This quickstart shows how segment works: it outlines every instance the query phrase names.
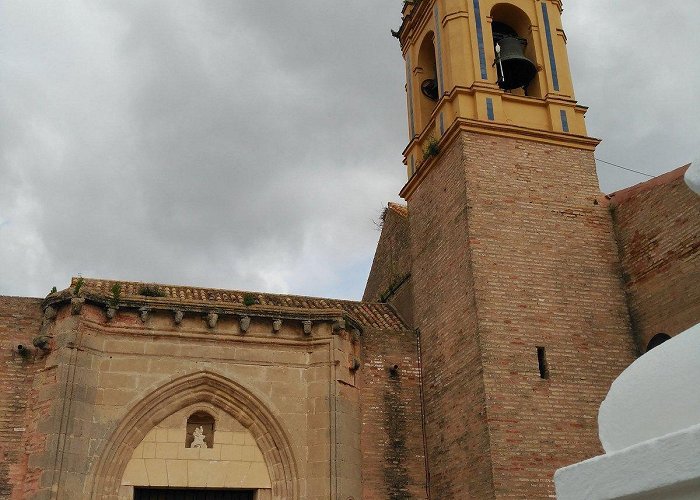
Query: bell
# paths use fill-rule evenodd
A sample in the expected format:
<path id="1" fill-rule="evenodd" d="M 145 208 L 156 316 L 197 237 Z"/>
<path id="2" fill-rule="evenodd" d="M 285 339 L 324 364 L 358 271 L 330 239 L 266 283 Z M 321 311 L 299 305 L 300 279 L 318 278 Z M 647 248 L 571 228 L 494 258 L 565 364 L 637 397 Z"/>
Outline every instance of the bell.
<path id="1" fill-rule="evenodd" d="M 526 88 L 536 75 L 537 71 L 536 65 L 524 55 L 524 49 L 526 45 L 526 41 L 521 38 L 513 36 L 503 36 L 497 41 L 496 48 L 499 77 L 498 86 L 505 90 L 511 90 L 519 88 Z"/>
<path id="2" fill-rule="evenodd" d="M 437 79 L 427 79 L 422 82 L 421 86 L 421 90 L 424 95 L 429 99 L 433 101 L 437 101 L 439 96 L 438 95 L 439 91 L 438 90 L 438 84 Z"/>

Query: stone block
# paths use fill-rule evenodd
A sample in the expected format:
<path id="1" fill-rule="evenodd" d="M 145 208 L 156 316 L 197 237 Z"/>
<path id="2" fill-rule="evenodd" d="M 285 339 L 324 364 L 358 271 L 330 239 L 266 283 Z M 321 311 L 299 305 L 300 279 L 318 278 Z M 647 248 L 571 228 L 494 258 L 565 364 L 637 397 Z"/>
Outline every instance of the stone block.
<path id="1" fill-rule="evenodd" d="M 219 487 L 220 488 L 225 487 L 228 470 L 231 466 L 232 463 L 220 461 L 210 461 L 207 468 L 207 486 L 211 488 Z"/>
<path id="2" fill-rule="evenodd" d="M 167 428 L 167 441 L 171 443 L 180 443 L 184 446 L 186 435 L 184 426 L 183 428 Z"/>
<path id="3" fill-rule="evenodd" d="M 242 461 L 242 446 L 236 445 L 221 445 L 221 454 L 220 456 L 221 460 L 238 461 Z"/>
<path id="4" fill-rule="evenodd" d="M 167 469 L 165 459 L 144 459 L 147 475 L 148 475 L 149 485 L 154 486 L 167 486 L 168 484 Z"/>
<path id="5" fill-rule="evenodd" d="M 142 457 L 145 458 L 156 458 L 156 443 L 154 442 L 144 442 L 139 446 L 142 446 Z"/>
<path id="6" fill-rule="evenodd" d="M 126 485 L 143 486 L 149 485 L 148 477 L 144 460 L 139 458 L 132 458 L 128 463 L 123 475 L 122 484 Z"/>
<path id="7" fill-rule="evenodd" d="M 234 433 L 231 431 L 216 431 L 214 435 L 215 444 L 233 444 L 233 437 Z"/>
<path id="8" fill-rule="evenodd" d="M 188 487 L 188 460 L 166 460 L 166 466 L 168 478 L 168 485 L 171 487 Z"/>
<path id="9" fill-rule="evenodd" d="M 188 461 L 188 487 L 207 487 L 207 480 L 209 463 L 202 461 Z"/>
<path id="10" fill-rule="evenodd" d="M 180 448 L 184 447 L 184 443 L 157 442 L 156 445 L 156 458 L 160 458 L 175 459 L 178 457 L 178 452 Z"/>
<path id="11" fill-rule="evenodd" d="M 201 460 L 219 460 L 221 457 L 221 446 L 216 446 L 212 448 L 204 448 L 200 449 L 200 456 L 199 454 Z"/>
<path id="12" fill-rule="evenodd" d="M 198 448 L 186 448 L 183 442 L 182 446 L 178 447 L 177 456 L 178 459 L 195 460 L 199 459 L 199 455 L 200 449 Z"/>

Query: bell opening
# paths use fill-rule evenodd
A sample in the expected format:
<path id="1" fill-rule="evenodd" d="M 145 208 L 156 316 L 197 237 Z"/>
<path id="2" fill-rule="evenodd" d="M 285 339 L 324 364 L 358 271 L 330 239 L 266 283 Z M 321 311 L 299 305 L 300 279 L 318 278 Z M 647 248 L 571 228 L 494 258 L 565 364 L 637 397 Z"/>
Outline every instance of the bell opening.
<path id="1" fill-rule="evenodd" d="M 425 36 L 420 47 L 417 65 L 415 69 L 415 79 L 416 85 L 420 90 L 420 97 L 418 101 L 419 116 L 418 127 L 421 131 L 430 124 L 431 117 L 436 107 L 440 97 L 439 92 L 440 87 L 436 61 L 435 40 L 433 32 L 428 32 Z"/>
<path id="2" fill-rule="evenodd" d="M 496 67 L 499 88 L 513 94 L 536 97 L 541 97 L 541 87 L 538 75 L 537 57 L 533 38 L 531 21 L 525 12 L 511 4 L 499 3 L 492 8 L 491 15 L 493 20 L 491 24 L 495 54 L 494 66 Z"/>

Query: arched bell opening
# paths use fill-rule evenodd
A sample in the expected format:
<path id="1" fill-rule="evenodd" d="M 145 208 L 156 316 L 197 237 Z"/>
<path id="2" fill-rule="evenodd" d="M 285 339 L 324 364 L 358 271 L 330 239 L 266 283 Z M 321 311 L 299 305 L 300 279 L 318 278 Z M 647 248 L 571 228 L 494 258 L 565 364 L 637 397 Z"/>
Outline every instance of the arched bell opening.
<path id="1" fill-rule="evenodd" d="M 494 49 L 496 56 L 494 63 L 497 70 L 499 87 L 508 92 L 518 95 L 524 95 L 536 97 L 542 97 L 542 90 L 538 75 L 538 65 L 536 48 L 532 31 L 532 23 L 526 13 L 513 5 L 501 3 L 494 6 L 491 12 L 492 21 L 491 25 Z"/>
<path id="2" fill-rule="evenodd" d="M 434 36 L 433 32 L 428 32 L 424 38 L 419 51 L 418 59 L 414 77 L 416 82 L 416 86 L 419 91 L 419 114 L 420 118 L 419 127 L 421 131 L 428 125 L 431 116 L 437 105 L 439 98 L 439 86 L 436 59 Z"/>

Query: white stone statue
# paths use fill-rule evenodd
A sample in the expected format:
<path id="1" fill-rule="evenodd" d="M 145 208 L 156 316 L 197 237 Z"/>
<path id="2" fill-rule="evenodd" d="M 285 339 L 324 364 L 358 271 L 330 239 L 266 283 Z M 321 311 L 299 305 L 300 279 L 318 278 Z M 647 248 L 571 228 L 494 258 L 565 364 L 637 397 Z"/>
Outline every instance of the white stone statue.
<path id="1" fill-rule="evenodd" d="M 203 427 L 199 425 L 193 432 L 193 441 L 190 448 L 207 448 L 207 445 L 205 441 L 205 435 L 203 431 Z"/>

